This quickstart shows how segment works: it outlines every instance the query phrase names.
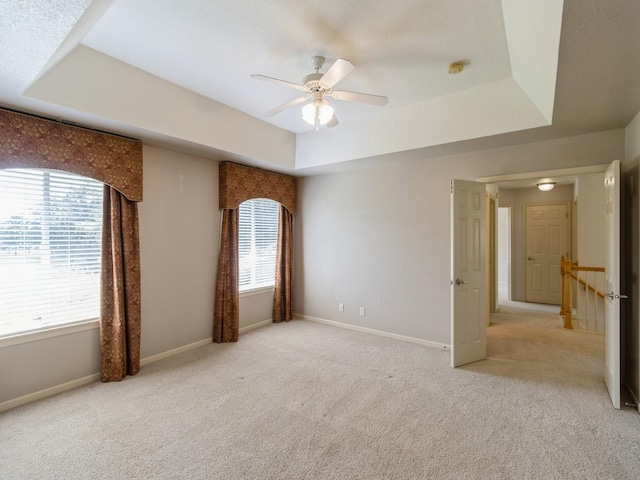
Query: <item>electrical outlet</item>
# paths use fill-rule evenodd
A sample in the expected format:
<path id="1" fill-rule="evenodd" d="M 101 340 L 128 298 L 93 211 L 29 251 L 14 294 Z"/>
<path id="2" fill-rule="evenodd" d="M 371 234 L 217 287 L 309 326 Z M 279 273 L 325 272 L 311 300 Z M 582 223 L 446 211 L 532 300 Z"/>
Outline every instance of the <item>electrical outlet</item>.
<path id="1" fill-rule="evenodd" d="M 344 312 L 344 305 L 343 303 L 339 303 L 339 310 L 340 312 Z"/>
<path id="2" fill-rule="evenodd" d="M 365 316 L 365 307 L 360 307 L 360 313 L 359 311 L 360 316 Z"/>

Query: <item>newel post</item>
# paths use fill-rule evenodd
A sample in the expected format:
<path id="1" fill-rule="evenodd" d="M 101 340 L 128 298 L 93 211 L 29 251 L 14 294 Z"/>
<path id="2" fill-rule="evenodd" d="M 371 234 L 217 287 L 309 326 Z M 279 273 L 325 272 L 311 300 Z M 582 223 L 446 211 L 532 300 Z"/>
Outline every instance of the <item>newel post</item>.
<path id="1" fill-rule="evenodd" d="M 565 320 L 564 325 L 564 329 L 572 329 L 572 304 L 571 281 L 572 264 L 571 260 L 564 259 L 564 256 L 561 265 L 561 272 L 563 276 L 562 289 L 562 307 L 564 310 L 564 316 Z"/>
<path id="2" fill-rule="evenodd" d="M 559 314 L 560 316 L 564 316 L 566 311 L 565 302 L 565 257 L 561 256 L 560 264 L 561 284 L 561 306 Z"/>

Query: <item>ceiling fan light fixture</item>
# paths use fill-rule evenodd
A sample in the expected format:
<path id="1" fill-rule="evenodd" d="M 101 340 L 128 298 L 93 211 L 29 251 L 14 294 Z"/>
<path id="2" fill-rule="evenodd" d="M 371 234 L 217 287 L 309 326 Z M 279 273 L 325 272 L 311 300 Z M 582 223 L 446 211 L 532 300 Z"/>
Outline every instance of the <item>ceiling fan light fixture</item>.
<path id="1" fill-rule="evenodd" d="M 302 108 L 302 116 L 304 120 L 311 125 L 317 125 L 315 124 L 323 125 L 327 124 L 331 119 L 333 117 L 334 111 L 327 101 L 315 99 Z"/>
<path id="2" fill-rule="evenodd" d="M 555 182 L 545 182 L 541 183 L 538 183 L 537 186 L 539 190 L 544 192 L 551 191 L 555 186 Z"/>
<path id="3" fill-rule="evenodd" d="M 304 121 L 313 126 L 318 130 L 320 126 L 335 127 L 339 123 L 332 107 L 322 96 L 326 96 L 340 101 L 355 102 L 378 106 L 385 106 L 388 102 L 387 97 L 356 92 L 334 90 L 333 87 L 352 71 L 355 67 L 351 61 L 340 58 L 336 60 L 326 73 L 318 73 L 325 61 L 324 57 L 316 56 L 311 59 L 316 72 L 305 76 L 303 84 L 299 84 L 275 78 L 257 74 L 252 74 L 251 78 L 269 81 L 303 92 L 304 96 L 300 96 L 265 113 L 267 117 L 273 116 L 291 107 L 310 102 L 302 108 L 302 117 Z"/>

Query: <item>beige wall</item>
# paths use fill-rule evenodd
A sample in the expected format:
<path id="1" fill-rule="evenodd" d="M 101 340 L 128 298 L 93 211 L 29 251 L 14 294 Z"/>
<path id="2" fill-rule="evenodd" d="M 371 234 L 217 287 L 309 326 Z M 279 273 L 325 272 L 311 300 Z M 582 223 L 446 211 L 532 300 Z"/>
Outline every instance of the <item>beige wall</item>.
<path id="1" fill-rule="evenodd" d="M 153 147 L 144 146 L 144 200 L 139 206 L 142 298 L 141 357 L 145 359 L 212 337 L 215 275 L 217 267 L 220 215 L 218 208 L 218 162 Z M 20 397 L 32 395 L 43 390 L 95 376 L 99 371 L 99 341 L 97 328 L 4 347 L 0 341 L 0 409 Z M 245 327 L 271 318 L 273 292 L 240 298 L 240 326 Z"/>
<path id="2" fill-rule="evenodd" d="M 145 146 L 144 151 L 144 200 L 139 206 L 142 286 L 142 314 L 141 357 L 144 358 L 210 337 L 212 332 L 213 293 L 214 289 L 220 218 L 218 207 L 218 162 Z"/>
<path id="3" fill-rule="evenodd" d="M 30 394 L 94 375 L 99 371 L 99 336 L 97 328 L 24 343 L 0 347 L 0 412 L 4 403 Z"/>
<path id="4" fill-rule="evenodd" d="M 295 282 L 296 286 L 294 308 L 297 313 L 443 344 L 450 344 L 450 228 L 449 187 L 451 178 L 472 180 L 479 177 L 607 163 L 624 155 L 624 130 L 595 134 L 451 156 L 411 161 L 355 171 L 303 178 L 299 184 L 299 217 L 296 224 Z M 360 317 L 357 310 L 363 305 L 367 316 Z M 338 303 L 344 303 L 344 312 L 338 312 Z"/>
<path id="5" fill-rule="evenodd" d="M 445 344 L 450 342 L 450 265 L 449 178 L 472 179 L 485 176 L 605 163 L 624 156 L 624 131 L 620 130 L 459 155 L 390 165 L 345 173 L 303 178 L 300 182 L 299 211 L 295 226 L 295 312 Z M 142 274 L 142 358 L 152 357 L 211 337 L 213 297 L 219 234 L 219 215 L 217 197 L 217 162 L 147 146 L 144 150 L 144 201 L 140 206 L 140 223 Z M 0 348 L 0 407 L 21 397 L 94 375 L 99 371 L 98 335 L 96 328 L 47 339 Z M 270 318 L 272 292 L 240 298 L 241 328 Z M 627 135 L 626 175 L 636 179 L 640 154 L 640 119 Z M 634 196 L 636 244 L 634 269 L 638 270 L 637 241 L 637 182 Z M 635 300 L 635 354 L 637 360 L 637 294 Z M 366 306 L 366 317 L 358 316 L 358 307 Z M 338 302 L 345 303 L 345 312 L 338 312 Z"/>

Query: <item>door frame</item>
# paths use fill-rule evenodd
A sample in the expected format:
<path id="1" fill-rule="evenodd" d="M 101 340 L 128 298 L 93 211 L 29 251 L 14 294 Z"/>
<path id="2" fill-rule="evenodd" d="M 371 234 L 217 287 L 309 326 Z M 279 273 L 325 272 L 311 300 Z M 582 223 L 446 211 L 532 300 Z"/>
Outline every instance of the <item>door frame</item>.
<path id="1" fill-rule="evenodd" d="M 552 178 L 577 176 L 582 174 L 599 173 L 603 174 L 603 178 L 611 163 L 582 167 L 568 168 L 553 170 L 538 171 L 515 174 L 511 174 L 476 178 L 476 181 L 488 184 L 495 184 L 515 182 L 521 183 L 528 182 L 532 185 L 541 177 L 550 177 Z M 624 199 L 620 199 L 621 203 Z M 640 405 L 638 409 L 640 412 Z"/>
<path id="2" fill-rule="evenodd" d="M 578 175 L 594 173 L 604 173 L 610 164 L 603 164 L 588 166 L 567 168 L 551 170 L 534 171 L 522 173 L 489 176 L 476 178 L 475 181 L 488 184 L 518 183 L 523 182 L 522 187 L 531 186 L 535 186 L 537 180 L 542 177 L 550 177 L 554 178 L 561 177 L 574 177 Z"/>
<path id="3" fill-rule="evenodd" d="M 519 187 L 535 187 L 540 178 L 562 178 L 560 177 L 574 178 L 580 175 L 598 173 L 604 174 L 610 163 L 603 164 L 548 170 L 534 171 L 512 174 L 495 175 L 482 177 L 477 177 L 475 181 L 486 184 L 488 188 L 495 186 L 499 188 L 501 184 L 509 184 L 510 188 Z M 510 272 L 509 281 L 509 297 L 511 300 L 511 290 L 514 278 L 512 266 L 513 258 L 510 250 L 510 264 L 509 268 Z M 510 241 L 513 241 L 513 219 L 510 217 Z M 511 207 L 513 210 L 513 205 L 504 205 Z M 510 242 L 509 249 L 512 247 Z M 498 200 L 499 198 L 499 189 L 498 191 Z M 526 283 L 526 277 L 523 282 Z"/>
<path id="4" fill-rule="evenodd" d="M 507 289 L 507 301 L 511 300 L 512 269 L 511 267 L 512 261 L 511 259 L 512 255 L 512 240 L 513 234 L 512 229 L 513 219 L 512 221 L 513 209 L 512 204 L 501 206 L 498 203 L 497 230 L 496 238 L 497 242 L 497 251 L 496 255 L 498 264 L 500 261 L 501 255 L 501 251 L 498 247 L 500 240 L 500 209 L 507 209 L 507 232 L 506 259 L 507 263 L 506 267 Z M 499 272 L 496 279 L 497 280 L 496 289 L 499 293 Z M 499 311 L 500 300 L 497 301 L 497 310 Z"/>
<path id="5" fill-rule="evenodd" d="M 486 316 L 486 326 L 490 325 L 490 314 L 497 312 L 498 297 L 497 262 L 497 209 L 498 202 L 495 195 L 489 193 L 486 198 L 486 255 L 485 259 L 487 284 L 486 293 L 487 291 Z"/>

